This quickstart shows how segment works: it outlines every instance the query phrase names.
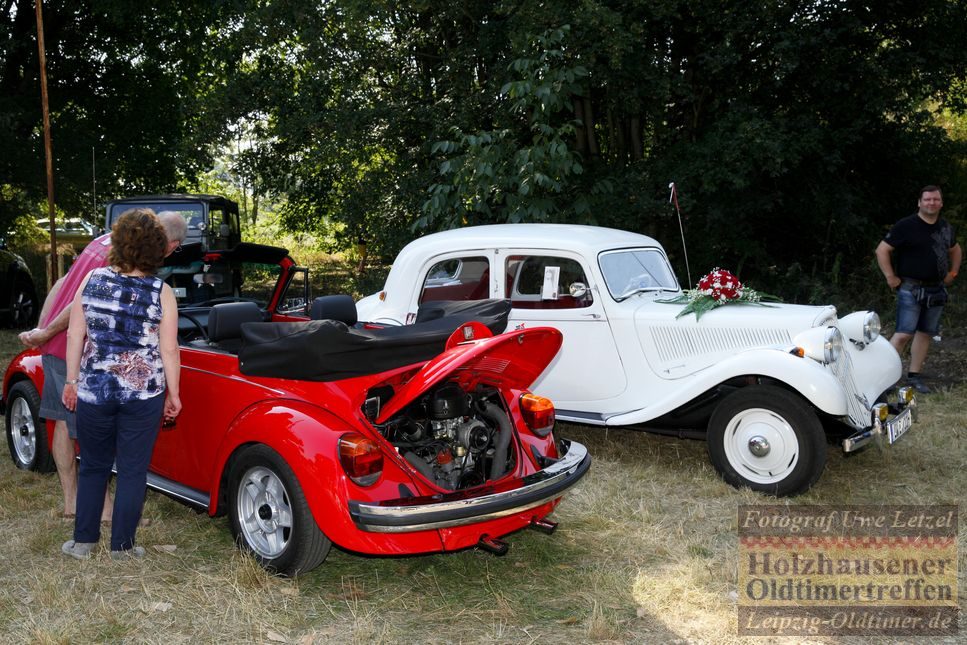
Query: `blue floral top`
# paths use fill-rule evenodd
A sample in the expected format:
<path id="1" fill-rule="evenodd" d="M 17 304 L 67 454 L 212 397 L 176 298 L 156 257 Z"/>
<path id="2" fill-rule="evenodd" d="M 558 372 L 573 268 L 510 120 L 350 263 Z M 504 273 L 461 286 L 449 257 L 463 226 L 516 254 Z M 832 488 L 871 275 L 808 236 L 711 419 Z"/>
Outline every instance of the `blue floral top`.
<path id="1" fill-rule="evenodd" d="M 162 312 L 160 297 L 162 281 L 154 276 L 139 277 L 122 275 L 109 267 L 93 270 L 82 294 L 82 301 L 87 327 L 87 338 L 83 350 L 78 388 L 78 398 L 86 403 L 99 404 L 151 398 L 165 391 L 165 381 L 159 345 L 159 331 Z"/>

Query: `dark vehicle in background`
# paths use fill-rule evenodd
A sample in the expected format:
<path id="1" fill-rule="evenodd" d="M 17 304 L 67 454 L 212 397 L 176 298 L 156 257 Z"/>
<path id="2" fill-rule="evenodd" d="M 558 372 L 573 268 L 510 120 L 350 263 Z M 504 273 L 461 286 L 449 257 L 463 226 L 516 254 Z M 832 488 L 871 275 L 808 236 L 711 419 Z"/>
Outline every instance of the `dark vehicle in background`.
<path id="1" fill-rule="evenodd" d="M 203 250 L 232 248 L 241 241 L 238 203 L 220 196 L 197 194 L 164 194 L 124 198 L 108 202 L 106 206 L 105 229 L 110 230 L 114 222 L 124 212 L 133 208 L 149 208 L 158 213 L 162 211 L 172 211 L 180 213 L 185 219 L 188 225 L 188 234 L 185 244 L 200 243 Z"/>
<path id="2" fill-rule="evenodd" d="M 0 322 L 4 327 L 26 328 L 35 324 L 40 310 L 39 301 L 31 273 L 22 257 L 4 248 L 0 248 Z"/>

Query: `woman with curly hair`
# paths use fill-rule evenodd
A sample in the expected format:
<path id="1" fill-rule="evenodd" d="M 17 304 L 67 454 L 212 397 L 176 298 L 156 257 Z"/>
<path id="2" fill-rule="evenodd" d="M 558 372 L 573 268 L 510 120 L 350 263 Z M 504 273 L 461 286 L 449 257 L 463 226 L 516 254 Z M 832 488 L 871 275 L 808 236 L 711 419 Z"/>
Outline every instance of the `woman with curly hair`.
<path id="1" fill-rule="evenodd" d="M 112 467 L 116 462 L 117 476 L 111 535 L 111 557 L 143 556 L 145 550 L 133 542 L 145 499 L 147 470 L 163 414 L 172 418 L 180 412 L 179 384 L 180 362 L 177 340 L 177 303 L 172 289 L 153 274 L 163 262 L 169 244 L 163 227 L 151 209 L 132 209 L 121 215 L 112 228 L 109 267 L 92 270 L 79 287 L 72 304 L 68 333 L 67 366 L 63 403 L 68 410 L 76 410 L 80 459 L 74 536 L 61 547 L 64 554 L 86 560 L 100 538 L 100 516 Z"/>

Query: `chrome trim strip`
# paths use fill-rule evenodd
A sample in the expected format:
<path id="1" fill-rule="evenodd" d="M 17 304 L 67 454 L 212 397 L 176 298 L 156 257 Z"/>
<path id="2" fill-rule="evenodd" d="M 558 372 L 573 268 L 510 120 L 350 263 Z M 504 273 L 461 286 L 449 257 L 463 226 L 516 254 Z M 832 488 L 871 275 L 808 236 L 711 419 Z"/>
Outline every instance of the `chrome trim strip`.
<path id="1" fill-rule="evenodd" d="M 441 495 L 442 501 L 419 505 L 392 506 L 349 501 L 349 511 L 352 519 L 361 530 L 379 533 L 397 533 L 436 529 L 477 523 L 526 511 L 559 497 L 585 475 L 590 465 L 591 459 L 585 446 L 579 443 L 562 441 L 568 452 L 557 461 L 541 471 L 525 477 L 520 488 L 479 497 L 447 499 L 458 495 Z"/>

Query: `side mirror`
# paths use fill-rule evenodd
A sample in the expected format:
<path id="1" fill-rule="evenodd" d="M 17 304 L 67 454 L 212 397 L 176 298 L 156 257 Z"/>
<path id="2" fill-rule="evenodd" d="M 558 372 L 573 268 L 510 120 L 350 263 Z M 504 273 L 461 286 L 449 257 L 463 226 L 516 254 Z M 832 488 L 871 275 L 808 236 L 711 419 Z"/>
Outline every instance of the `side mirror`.
<path id="1" fill-rule="evenodd" d="M 584 283 L 578 282 L 574 282 L 569 285 L 569 294 L 576 299 L 578 299 L 586 295 L 588 291 L 588 287 Z"/>

